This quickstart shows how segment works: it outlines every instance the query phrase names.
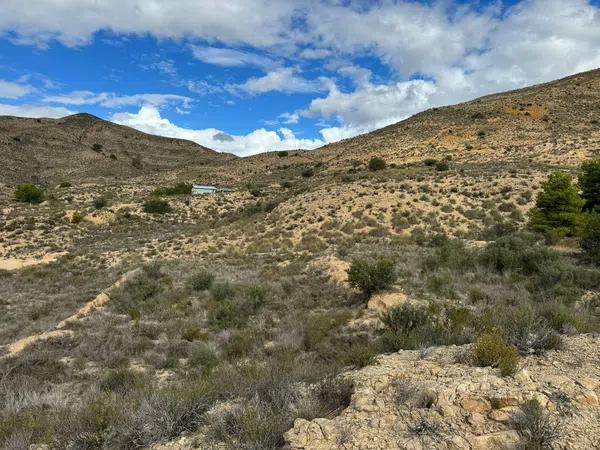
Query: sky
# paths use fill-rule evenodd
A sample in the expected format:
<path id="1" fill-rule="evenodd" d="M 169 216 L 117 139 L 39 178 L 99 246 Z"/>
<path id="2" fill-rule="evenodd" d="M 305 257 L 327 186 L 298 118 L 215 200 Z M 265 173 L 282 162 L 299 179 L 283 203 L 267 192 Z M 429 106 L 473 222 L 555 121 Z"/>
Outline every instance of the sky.
<path id="1" fill-rule="evenodd" d="M 456 103 L 484 95 L 560 78 L 571 74 L 600 67 L 600 0 L 428 0 L 0 0 L 0 115 L 56 118 L 82 111 L 150 133 L 192 140 L 210 148 L 245 156 L 267 151 L 317 147 L 388 125 L 432 107 Z"/>

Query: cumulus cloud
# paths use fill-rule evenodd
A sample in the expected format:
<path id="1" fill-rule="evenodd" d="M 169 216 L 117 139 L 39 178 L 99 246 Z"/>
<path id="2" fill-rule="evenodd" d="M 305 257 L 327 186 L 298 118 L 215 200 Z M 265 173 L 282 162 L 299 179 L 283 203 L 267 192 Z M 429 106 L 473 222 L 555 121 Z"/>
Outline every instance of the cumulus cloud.
<path id="1" fill-rule="evenodd" d="M 248 79 L 244 84 L 230 85 L 227 88 L 232 92 L 242 91 L 251 94 L 260 94 L 272 91 L 277 91 L 289 93 L 306 93 L 317 92 L 323 90 L 323 82 L 321 79 L 317 80 L 309 80 L 297 75 L 299 71 L 297 68 L 287 67 L 272 70 L 262 77 L 255 77 Z"/>
<path id="2" fill-rule="evenodd" d="M 109 30 L 117 34 L 151 34 L 160 38 L 183 38 L 189 36 L 210 40 L 215 38 L 228 43 L 245 43 L 260 47 L 285 43 L 289 38 L 295 6 L 294 0 L 228 0 L 224 2 L 220 0 L 172 0 L 168 1 L 150 0 L 146 1 L 132 0 L 104 0 L 100 2 L 93 0 L 30 0 L 26 2 L 19 0 L 1 0 L 0 5 L 0 34 L 10 34 L 14 42 L 43 45 L 53 38 L 68 46 L 76 46 L 88 44 L 97 30 Z"/>
<path id="3" fill-rule="evenodd" d="M 233 135 L 214 128 L 200 129 L 182 128 L 170 122 L 167 118 L 161 117 L 160 112 L 155 106 L 142 106 L 137 113 L 116 113 L 110 118 L 113 122 L 131 127 L 148 133 L 190 140 L 215 150 L 230 152 L 240 156 L 247 156 L 267 151 L 301 149 L 311 149 L 325 144 L 320 140 L 303 139 L 296 137 L 291 130 L 284 128 L 277 131 L 271 131 L 263 128 L 255 130 L 245 135 Z"/>
<path id="4" fill-rule="evenodd" d="M 0 79 L 0 98 L 16 99 L 17 98 L 22 97 L 28 94 L 33 90 L 31 86 L 26 85 L 16 82 L 5 81 Z"/>
<path id="5" fill-rule="evenodd" d="M 75 91 L 67 94 L 48 96 L 44 96 L 42 100 L 48 103 L 56 103 L 70 105 L 99 105 L 108 108 L 118 108 L 128 106 L 150 105 L 159 106 L 170 104 L 175 104 L 180 105 L 185 109 L 189 108 L 192 101 L 191 97 L 169 94 L 145 94 L 123 95 L 103 92 L 99 93 L 88 91 Z"/>
<path id="6" fill-rule="evenodd" d="M 254 66 L 264 68 L 270 68 L 274 67 L 278 64 L 270 58 L 253 53 L 232 49 L 216 47 L 204 47 L 193 45 L 191 47 L 194 57 L 206 63 L 226 67 L 231 67 Z"/>
<path id="7" fill-rule="evenodd" d="M 59 118 L 74 114 L 74 112 L 62 107 L 56 107 L 33 105 L 24 104 L 18 105 L 0 104 L 0 115 L 34 118 Z"/>

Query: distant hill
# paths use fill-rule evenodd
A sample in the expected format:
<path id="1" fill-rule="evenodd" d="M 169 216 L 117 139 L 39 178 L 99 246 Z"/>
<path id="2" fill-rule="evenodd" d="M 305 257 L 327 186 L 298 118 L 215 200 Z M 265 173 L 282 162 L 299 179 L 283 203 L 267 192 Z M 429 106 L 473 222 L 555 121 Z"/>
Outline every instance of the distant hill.
<path id="1" fill-rule="evenodd" d="M 80 180 L 109 177 L 120 179 L 140 176 L 169 171 L 216 165 L 235 158 L 233 155 L 217 152 L 186 140 L 154 136 L 86 114 L 78 114 L 59 119 L 35 119 L 0 116 L 0 182 L 11 184 L 27 181 L 39 183 L 54 183 L 66 180 Z"/>
<path id="2" fill-rule="evenodd" d="M 400 122 L 364 135 L 331 144 L 316 150 L 312 156 L 331 165 L 347 166 L 351 160 L 365 161 L 372 156 L 382 156 L 389 162 L 402 163 L 421 160 L 427 157 L 438 157 L 449 156 L 475 162 L 482 161 L 531 158 L 549 163 L 574 164 L 594 152 L 600 152 L 600 68 L 544 84 L 487 96 L 468 102 L 450 106 L 430 109 Z"/>

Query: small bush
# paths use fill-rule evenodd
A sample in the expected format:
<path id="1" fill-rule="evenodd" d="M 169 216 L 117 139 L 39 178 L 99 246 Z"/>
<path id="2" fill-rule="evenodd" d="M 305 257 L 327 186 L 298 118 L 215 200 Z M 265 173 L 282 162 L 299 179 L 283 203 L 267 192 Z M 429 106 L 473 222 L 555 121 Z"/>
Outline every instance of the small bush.
<path id="1" fill-rule="evenodd" d="M 60 188 L 65 188 L 72 187 L 72 184 L 70 182 L 66 181 L 62 182 L 59 185 Z"/>
<path id="2" fill-rule="evenodd" d="M 120 395 L 124 395 L 136 389 L 143 387 L 144 383 L 144 378 L 142 374 L 129 369 L 119 369 L 108 372 L 100 382 L 99 385 L 100 390 L 105 391 L 113 392 Z"/>
<path id="3" fill-rule="evenodd" d="M 223 301 L 231 297 L 233 297 L 234 293 L 233 289 L 229 283 L 216 283 L 218 284 L 213 284 L 210 290 L 213 301 L 219 302 Z"/>
<path id="4" fill-rule="evenodd" d="M 498 367 L 502 376 L 513 375 L 516 371 L 518 364 L 519 356 L 516 348 L 505 343 L 501 336 L 497 334 L 483 334 L 475 343 L 473 349 L 473 354 L 475 363 L 482 366 Z"/>
<path id="5" fill-rule="evenodd" d="M 280 151 L 277 153 L 278 157 L 287 157 L 289 155 L 288 151 Z"/>
<path id="6" fill-rule="evenodd" d="M 208 373 L 212 371 L 219 363 L 219 359 L 217 355 L 214 350 L 205 344 L 201 344 L 194 348 L 191 353 L 190 357 L 188 361 L 189 365 L 196 368 L 201 367 L 204 373 Z"/>
<path id="7" fill-rule="evenodd" d="M 210 289 L 214 281 L 215 277 L 213 274 L 205 270 L 201 270 L 192 275 L 190 282 L 193 290 L 197 291 L 201 291 Z"/>
<path id="8" fill-rule="evenodd" d="M 192 184 L 189 184 L 182 182 L 170 187 L 160 187 L 155 189 L 151 194 L 153 196 L 164 196 L 185 195 L 190 195 L 192 191 Z"/>
<path id="9" fill-rule="evenodd" d="M 103 147 L 101 144 L 96 143 L 92 145 L 92 150 L 99 153 L 100 152 L 102 151 Z"/>
<path id="10" fill-rule="evenodd" d="M 439 161 L 435 163 L 435 169 L 438 171 L 448 171 L 450 167 L 448 162 L 446 161 Z"/>
<path id="11" fill-rule="evenodd" d="M 382 170 L 386 168 L 386 163 L 384 159 L 380 157 L 372 157 L 369 161 L 368 165 L 368 169 L 371 171 L 377 171 Z"/>
<path id="12" fill-rule="evenodd" d="M 144 203 L 143 208 L 146 213 L 155 214 L 162 214 L 170 212 L 171 208 L 168 202 L 160 199 L 153 198 L 148 200 Z"/>
<path id="13" fill-rule="evenodd" d="M 14 195 L 15 199 L 20 202 L 35 204 L 41 203 L 44 199 L 44 193 L 41 189 L 34 185 L 30 183 L 25 183 L 17 186 Z"/>
<path id="14" fill-rule="evenodd" d="M 80 211 L 73 211 L 69 218 L 69 222 L 73 224 L 75 224 L 79 223 L 83 220 L 84 216 Z"/>
<path id="15" fill-rule="evenodd" d="M 560 429 L 558 425 L 541 406 L 537 400 L 533 399 L 526 402 L 521 406 L 520 410 L 513 419 L 515 428 L 520 434 L 522 441 L 522 447 L 531 450 L 542 450 L 552 448 L 552 443 L 559 437 Z"/>
<path id="16" fill-rule="evenodd" d="M 305 168 L 301 173 L 302 177 L 307 178 L 314 176 L 314 169 L 310 168 Z"/>
<path id="17" fill-rule="evenodd" d="M 107 199 L 104 197 L 97 197 L 93 202 L 95 209 L 100 209 L 104 208 L 107 204 Z"/>
<path id="18" fill-rule="evenodd" d="M 423 162 L 425 166 L 431 167 L 436 165 L 437 162 L 438 164 L 438 160 L 434 158 L 426 158 Z"/>
<path id="19" fill-rule="evenodd" d="M 359 289 L 369 297 L 374 293 L 385 289 L 391 286 L 396 279 L 395 268 L 394 262 L 385 258 L 381 258 L 375 261 L 363 259 L 355 259 L 352 263 L 348 271 L 348 281 L 350 285 Z"/>

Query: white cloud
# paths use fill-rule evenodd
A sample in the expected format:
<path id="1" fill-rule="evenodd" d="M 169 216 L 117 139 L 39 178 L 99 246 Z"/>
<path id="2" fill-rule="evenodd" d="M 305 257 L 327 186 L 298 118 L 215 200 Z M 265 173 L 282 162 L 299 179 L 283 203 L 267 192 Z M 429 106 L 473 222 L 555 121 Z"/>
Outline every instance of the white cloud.
<path id="1" fill-rule="evenodd" d="M 98 105 L 108 108 L 118 108 L 128 106 L 150 105 L 159 106 L 170 104 L 175 104 L 180 105 L 185 109 L 189 109 L 192 99 L 184 96 L 169 94 L 145 94 L 121 95 L 114 93 L 97 93 L 89 91 L 75 91 L 70 93 L 50 96 L 44 96 L 42 100 L 48 103 L 56 103 L 70 105 Z"/>
<path id="2" fill-rule="evenodd" d="M 233 67 L 254 66 L 264 68 L 272 68 L 277 65 L 272 59 L 252 53 L 232 49 L 217 47 L 204 47 L 193 45 L 191 47 L 194 57 L 206 63 L 226 67 Z"/>
<path id="3" fill-rule="evenodd" d="M 229 85 L 228 88 L 231 92 L 243 91 L 252 94 L 260 94 L 272 91 L 277 91 L 289 93 L 299 92 L 304 93 L 317 92 L 323 90 L 323 79 L 313 80 L 304 79 L 296 74 L 300 71 L 296 68 L 286 67 L 276 69 L 261 77 L 255 77 L 248 79 L 245 83 L 236 85 Z"/>
<path id="4" fill-rule="evenodd" d="M 17 98 L 22 97 L 28 94 L 33 90 L 31 86 L 25 85 L 20 83 L 7 81 L 0 79 L 0 98 L 16 99 Z"/>
<path id="5" fill-rule="evenodd" d="M 295 8 L 295 0 L 226 0 L 171 0 L 167 1 L 157 0 L 59 0 L 1 0 L 0 5 L 0 34 L 13 33 L 15 42 L 43 45 L 53 38 L 68 46 L 85 45 L 97 30 L 109 30 L 118 34 L 149 34 L 161 38 L 182 38 L 190 36 L 205 39 L 217 39 L 230 43 L 245 43 L 260 47 L 286 43 L 292 26 L 292 15 Z"/>
<path id="6" fill-rule="evenodd" d="M 136 113 L 116 113 L 110 118 L 113 122 L 131 127 L 148 133 L 170 137 L 190 140 L 202 145 L 216 150 L 230 152 L 240 156 L 246 156 L 267 151 L 315 148 L 324 144 L 321 140 L 302 139 L 296 137 L 292 131 L 283 127 L 279 132 L 267 130 L 263 128 L 255 130 L 245 135 L 233 135 L 214 128 L 200 129 L 192 129 L 179 127 L 160 115 L 159 110 L 153 106 L 144 106 Z"/>
<path id="7" fill-rule="evenodd" d="M 304 49 L 300 54 L 300 57 L 306 59 L 324 59 L 332 55 L 332 51 L 327 49 L 318 49 L 306 48 L 308 49 Z"/>
<path id="8" fill-rule="evenodd" d="M 421 80 L 414 80 L 387 85 L 377 85 L 366 82 L 359 88 L 352 92 L 346 93 L 340 91 L 336 86 L 332 86 L 327 97 L 312 100 L 308 108 L 298 113 L 304 116 L 329 118 L 334 115 L 343 124 L 354 130 L 363 130 L 372 129 L 390 124 L 403 119 L 415 112 L 427 108 L 429 104 L 429 98 L 437 91 L 434 83 Z"/>
<path id="9" fill-rule="evenodd" d="M 19 105 L 0 104 L 0 115 L 35 118 L 59 118 L 73 114 L 75 113 L 63 107 L 55 107 L 32 105 L 25 104 Z"/>

